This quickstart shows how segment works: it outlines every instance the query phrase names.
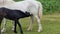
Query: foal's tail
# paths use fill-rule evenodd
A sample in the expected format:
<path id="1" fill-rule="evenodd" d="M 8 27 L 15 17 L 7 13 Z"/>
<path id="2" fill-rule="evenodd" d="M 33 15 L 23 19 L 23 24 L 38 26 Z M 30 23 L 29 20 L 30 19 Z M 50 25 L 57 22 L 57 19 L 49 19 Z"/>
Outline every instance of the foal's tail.
<path id="1" fill-rule="evenodd" d="M 38 17 L 41 18 L 42 16 L 43 8 L 41 3 L 39 1 L 38 6 Z"/>

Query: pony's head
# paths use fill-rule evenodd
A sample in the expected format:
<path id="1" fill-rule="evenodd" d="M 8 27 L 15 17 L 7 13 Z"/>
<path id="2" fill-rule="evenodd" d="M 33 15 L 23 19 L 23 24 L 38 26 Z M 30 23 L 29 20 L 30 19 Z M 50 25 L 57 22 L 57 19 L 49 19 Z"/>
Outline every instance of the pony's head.
<path id="1" fill-rule="evenodd" d="M 33 1 L 33 0 L 26 0 L 26 1 Z M 35 0 L 34 0 L 35 1 Z"/>
<path id="2" fill-rule="evenodd" d="M 14 1 L 12 0 L 5 0 L 8 1 Z"/>
<path id="3" fill-rule="evenodd" d="M 7 1 L 14 1 L 12 0 L 0 0 L 0 3 Z"/>

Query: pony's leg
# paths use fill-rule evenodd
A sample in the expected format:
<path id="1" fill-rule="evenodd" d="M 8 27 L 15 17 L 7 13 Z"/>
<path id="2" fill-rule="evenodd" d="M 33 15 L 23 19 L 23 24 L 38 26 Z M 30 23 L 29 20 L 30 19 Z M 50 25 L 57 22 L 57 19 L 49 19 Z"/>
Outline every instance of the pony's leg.
<path id="1" fill-rule="evenodd" d="M 5 32 L 6 31 L 6 27 L 7 19 L 4 18 L 4 24 L 2 25 L 4 25 L 2 30 L 1 31 L 1 32 Z"/>
<path id="2" fill-rule="evenodd" d="M 12 22 L 12 29 L 13 31 L 15 27 L 14 26 L 14 21 L 10 21 Z"/>
<path id="3" fill-rule="evenodd" d="M 17 19 L 16 22 L 18 25 L 20 29 L 20 33 L 23 34 L 23 31 L 21 25 Z"/>
<path id="4" fill-rule="evenodd" d="M 2 33 L 1 31 L 1 27 L 2 19 L 3 19 L 0 15 L 0 34 Z"/>
<path id="5" fill-rule="evenodd" d="M 30 21 L 30 25 L 28 29 L 26 30 L 31 31 L 32 29 L 32 28 L 34 21 L 33 15 L 32 14 Z"/>
<path id="6" fill-rule="evenodd" d="M 38 27 L 38 32 L 41 32 L 42 31 L 42 27 L 40 19 L 37 15 L 35 16 L 38 23 L 39 29 Z"/>
<path id="7" fill-rule="evenodd" d="M 16 28 L 17 24 L 15 20 L 14 28 L 15 26 L 14 31 L 16 33 L 17 33 Z"/>

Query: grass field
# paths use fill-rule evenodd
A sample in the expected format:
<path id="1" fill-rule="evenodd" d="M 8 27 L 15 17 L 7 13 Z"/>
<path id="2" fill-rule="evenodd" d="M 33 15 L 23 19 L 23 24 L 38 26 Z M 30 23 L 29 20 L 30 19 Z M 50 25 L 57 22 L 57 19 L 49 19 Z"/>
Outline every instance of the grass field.
<path id="1" fill-rule="evenodd" d="M 29 17 L 27 18 L 21 19 L 21 23 L 24 33 L 25 34 L 60 34 L 60 14 L 55 14 L 51 15 L 43 15 L 42 19 L 41 20 L 43 28 L 42 32 L 39 33 L 37 32 L 38 26 L 37 22 L 34 20 L 33 28 L 32 31 L 27 31 L 27 29 L 29 25 L 29 21 L 30 21 Z M 14 33 L 11 29 L 11 27 L 12 23 L 7 23 L 7 31 L 4 33 L 2 34 L 14 34 Z M 20 34 L 19 27 L 17 27 L 18 34 Z M 8 22 L 10 22 L 9 20 Z M 3 25 L 3 24 L 2 23 L 2 25 Z"/>

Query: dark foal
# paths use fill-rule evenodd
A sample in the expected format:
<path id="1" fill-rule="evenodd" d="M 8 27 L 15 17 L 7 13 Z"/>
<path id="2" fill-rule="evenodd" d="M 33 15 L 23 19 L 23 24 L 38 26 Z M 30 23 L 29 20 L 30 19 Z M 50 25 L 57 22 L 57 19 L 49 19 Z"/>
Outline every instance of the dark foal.
<path id="1" fill-rule="evenodd" d="M 4 18 L 9 19 L 15 21 L 15 25 L 14 32 L 17 33 L 16 29 L 17 23 L 20 29 L 21 34 L 23 34 L 23 31 L 21 25 L 18 20 L 20 19 L 18 18 L 22 18 L 27 17 L 32 15 L 28 12 L 25 12 L 25 13 L 20 10 L 13 10 L 6 8 L 2 7 L 1 9 L 0 7 L 0 27 L 1 25 L 2 19 Z"/>

